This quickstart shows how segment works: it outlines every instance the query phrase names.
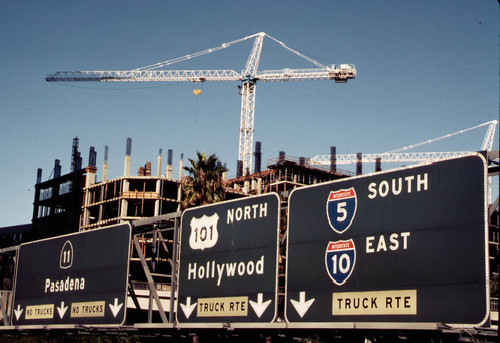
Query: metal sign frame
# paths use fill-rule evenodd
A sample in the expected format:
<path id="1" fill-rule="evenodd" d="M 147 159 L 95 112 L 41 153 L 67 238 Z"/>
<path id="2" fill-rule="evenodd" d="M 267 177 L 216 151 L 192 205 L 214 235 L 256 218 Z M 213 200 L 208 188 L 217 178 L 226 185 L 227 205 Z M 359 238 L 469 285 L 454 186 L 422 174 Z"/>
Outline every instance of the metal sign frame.
<path id="1" fill-rule="evenodd" d="M 405 243 L 411 244 L 413 237 L 409 238 L 409 234 L 398 232 L 399 236 L 392 236 L 391 233 L 376 231 L 377 225 L 387 224 L 389 221 L 379 218 L 375 218 L 373 213 L 368 213 L 366 204 L 368 200 L 359 198 L 369 195 L 374 196 L 376 191 L 380 194 L 379 189 L 375 187 L 373 192 L 369 193 L 364 190 L 358 196 L 356 204 L 351 205 L 350 209 L 347 201 L 339 201 L 335 203 L 336 199 L 348 199 L 352 194 L 344 193 L 339 193 L 332 198 L 333 205 L 338 212 L 339 217 L 347 217 L 345 211 L 357 210 L 357 221 L 361 221 L 361 213 L 365 212 L 369 218 L 362 219 L 363 224 L 370 223 L 370 226 L 365 226 L 364 228 L 375 230 L 376 232 L 369 231 L 365 233 L 360 233 L 360 227 L 355 227 L 355 225 L 345 233 L 340 233 L 334 232 L 334 228 L 328 224 L 328 219 L 323 219 L 323 224 L 330 232 L 331 239 L 321 243 L 313 242 L 316 237 L 311 237 L 308 243 L 308 249 L 313 250 L 318 247 L 324 251 L 324 263 L 321 267 L 317 267 L 318 272 L 313 272 L 303 276 L 303 279 L 313 279 L 315 275 L 319 275 L 319 271 L 326 275 L 329 267 L 337 273 L 344 272 L 344 279 L 337 282 L 330 280 L 331 285 L 329 295 L 331 299 L 327 301 L 324 298 L 312 300 L 313 296 L 307 293 L 311 290 L 305 289 L 299 293 L 299 289 L 295 289 L 297 284 L 297 271 L 294 272 L 294 268 L 297 268 L 297 251 L 295 246 L 300 243 L 294 235 L 294 230 L 301 229 L 297 225 L 303 225 L 307 221 L 308 226 L 312 232 L 311 235 L 315 235 L 314 228 L 319 226 L 319 222 L 315 221 L 314 216 L 319 216 L 317 211 L 312 214 L 294 213 L 293 211 L 301 208 L 303 203 L 293 203 L 294 195 L 298 198 L 299 192 L 310 192 L 302 195 L 297 199 L 304 200 L 306 197 L 311 203 L 313 197 L 324 196 L 326 202 L 328 190 L 337 191 L 341 190 L 346 191 L 351 187 L 359 187 L 361 184 L 365 186 L 369 184 L 371 180 L 378 182 L 377 186 L 380 186 L 381 180 L 396 178 L 402 175 L 410 177 L 421 172 L 429 171 L 429 174 L 435 170 L 426 168 L 439 168 L 440 165 L 447 166 L 455 166 L 465 160 L 472 161 L 476 167 L 474 172 L 478 172 L 480 162 L 482 170 L 482 175 L 468 175 L 469 171 L 462 170 L 460 176 L 456 176 L 456 180 L 463 180 L 464 177 L 479 177 L 483 179 L 475 182 L 475 200 L 479 198 L 479 194 L 481 191 L 481 204 L 474 204 L 477 222 L 481 221 L 482 231 L 478 232 L 474 241 L 476 250 L 475 257 L 474 261 L 481 261 L 480 272 L 485 278 L 478 281 L 478 288 L 484 284 L 484 294 L 477 297 L 484 299 L 484 303 L 481 302 L 481 311 L 484 311 L 484 318 L 475 322 L 453 322 L 444 325 L 461 328 L 469 328 L 483 325 L 489 320 L 489 272 L 488 249 L 488 241 L 487 180 L 487 164 L 485 159 L 481 154 L 471 153 L 471 155 L 465 157 L 423 164 L 370 174 L 340 180 L 296 189 L 291 194 L 289 200 L 289 205 L 287 239 L 287 254 L 286 267 L 287 273 L 285 289 L 285 318 L 289 328 L 309 328 L 313 327 L 324 328 L 377 328 L 420 329 L 424 328 L 431 329 L 435 329 L 443 325 L 439 322 L 416 320 L 416 315 L 400 313 L 394 313 L 391 315 L 385 315 L 381 313 L 355 312 L 356 314 L 345 312 L 339 312 L 338 308 L 335 317 L 332 312 L 334 309 L 334 296 L 340 297 L 344 296 L 344 299 L 354 299 L 358 302 L 357 307 L 365 305 L 367 309 L 370 305 L 366 301 L 362 304 L 362 299 L 375 299 L 389 294 L 375 293 L 375 291 L 387 291 L 392 292 L 396 290 L 407 291 L 407 294 L 393 294 L 394 300 L 398 297 L 416 302 L 416 293 L 411 293 L 415 290 L 418 291 L 419 285 L 405 285 L 404 282 L 390 286 L 386 284 L 378 289 L 372 287 L 375 283 L 365 282 L 370 279 L 366 277 L 376 275 L 377 265 L 360 265 L 358 260 L 349 259 L 348 250 L 354 248 L 352 244 L 349 244 L 349 238 L 354 238 L 355 241 L 361 243 L 358 249 L 367 254 L 377 255 L 379 249 L 381 254 L 388 250 L 388 255 L 392 249 L 396 250 L 396 246 L 402 249 Z M 329 303 L 331 308 L 329 315 L 324 315 L 327 319 L 315 320 L 307 319 L 306 313 L 311 306 L 314 306 L 314 301 L 321 303 Z M 395 199 L 400 202 L 395 208 L 399 210 L 404 206 L 411 206 L 415 204 L 410 201 L 408 205 L 404 205 L 406 200 L 402 195 L 401 197 L 405 200 Z M 353 263 L 359 263 L 354 267 L 357 271 L 363 269 L 363 277 L 356 276 L 356 271 L 351 277 Z M 392 268 L 392 264 L 399 264 L 399 257 L 392 260 L 386 260 L 388 269 Z M 407 302 L 407 311 L 416 311 L 416 303 Z M 419 220 L 415 215 L 411 218 L 418 223 L 412 223 L 412 230 L 418 230 Z M 330 254 L 329 258 L 335 260 L 336 266 L 327 266 L 327 254 Z M 314 262 L 310 256 L 307 265 L 307 269 L 316 268 Z M 299 224 L 295 224 L 291 221 L 296 220 L 301 215 L 305 216 Z M 344 305 L 344 311 L 348 307 L 342 301 L 337 299 L 340 310 L 343 303 Z M 353 298 L 349 298 L 349 292 L 356 292 L 357 299 Z M 385 197 L 387 190 L 384 182 L 384 185 L 381 189 Z M 453 185 L 447 185 L 450 194 L 456 194 L 452 192 Z M 385 241 L 381 243 L 379 235 L 385 234 Z M 380 210 L 380 206 L 372 206 L 371 211 L 375 209 Z M 446 213 L 444 220 L 449 219 L 450 213 Z M 349 309 L 354 308 L 354 303 L 349 303 Z M 364 200 L 365 209 L 361 209 L 360 206 Z M 349 286 L 341 286 L 346 282 L 351 282 Z M 367 272 L 370 269 L 376 268 L 374 272 Z M 328 278 L 328 276 L 321 276 L 321 280 Z M 322 192 L 322 196 L 312 192 Z M 453 200 L 453 205 L 457 205 L 457 200 Z M 430 212 L 435 213 L 435 211 L 426 211 L 425 216 Z M 449 175 L 440 175 L 444 179 Z M 479 191 L 479 182 L 483 188 Z M 320 200 L 315 200 L 314 204 L 318 204 Z M 304 218 L 309 214 L 310 220 Z M 384 285 L 384 282 L 378 282 L 379 285 Z M 407 277 L 412 273 L 408 273 L 403 277 Z M 381 273 L 381 275 L 387 276 L 387 273 Z M 352 286 L 355 281 L 358 286 Z M 324 206 L 320 211 L 325 212 Z M 467 185 L 454 185 L 458 187 Z M 368 261 L 366 255 L 364 262 Z M 320 285 L 322 281 L 316 280 Z M 467 275 L 463 274 L 470 279 L 470 275 Z M 385 204 L 385 206 L 391 206 L 391 204 Z M 423 241 L 420 237 L 418 242 Z M 418 233 L 417 231 L 414 236 L 416 237 Z M 464 234 L 462 231 L 457 234 Z M 441 201 L 446 201 L 446 199 L 441 199 Z M 384 212 L 379 216 L 384 216 Z M 325 213 L 323 217 L 328 217 Z M 301 250 L 299 254 L 304 254 Z M 366 295 L 366 297 L 361 297 L 361 295 Z M 413 210 L 409 207 L 408 211 Z M 426 222 L 423 218 L 422 223 Z M 443 291 L 446 292 L 443 285 Z M 467 196 L 463 195 L 462 199 Z M 482 210 L 481 214 L 477 213 Z M 424 216 L 423 212 L 420 216 Z M 480 224 L 476 224 L 476 228 Z M 411 253 L 417 255 L 419 253 Z"/>
<path id="2" fill-rule="evenodd" d="M 10 324 L 17 327 L 51 326 L 55 328 L 82 325 L 89 325 L 99 327 L 122 326 L 126 318 L 128 282 L 131 236 L 131 225 L 127 223 L 97 229 L 69 234 L 26 243 L 20 245 L 16 267 L 13 313 Z M 116 249 L 112 249 L 114 239 L 118 239 L 121 245 Z M 120 285 L 116 285 L 116 279 L 123 281 Z"/>
<path id="3" fill-rule="evenodd" d="M 183 328 L 193 327 L 212 328 L 244 326 L 274 322 L 277 316 L 278 300 L 278 286 L 280 203 L 279 197 L 273 193 L 239 199 L 188 209 L 182 214 L 181 223 L 177 288 L 178 295 L 176 317 L 177 327 Z M 262 204 L 266 204 L 266 215 L 261 217 L 260 213 Z M 199 312 L 201 299 L 205 313 Z M 264 289 L 254 289 L 260 286 Z"/>

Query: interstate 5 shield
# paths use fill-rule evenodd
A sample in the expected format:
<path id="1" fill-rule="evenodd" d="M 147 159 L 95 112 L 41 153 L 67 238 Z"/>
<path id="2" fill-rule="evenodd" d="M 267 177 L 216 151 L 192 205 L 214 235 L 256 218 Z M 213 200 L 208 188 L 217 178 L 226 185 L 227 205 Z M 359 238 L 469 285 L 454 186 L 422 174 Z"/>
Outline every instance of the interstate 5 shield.
<path id="1" fill-rule="evenodd" d="M 487 320 L 489 313 L 489 292 L 488 288 L 486 163 L 481 155 L 474 154 L 467 157 L 437 162 L 430 164 L 361 176 L 293 190 L 289 200 L 286 299 L 286 319 L 291 323 L 388 323 L 446 323 L 458 326 L 479 325 Z"/>

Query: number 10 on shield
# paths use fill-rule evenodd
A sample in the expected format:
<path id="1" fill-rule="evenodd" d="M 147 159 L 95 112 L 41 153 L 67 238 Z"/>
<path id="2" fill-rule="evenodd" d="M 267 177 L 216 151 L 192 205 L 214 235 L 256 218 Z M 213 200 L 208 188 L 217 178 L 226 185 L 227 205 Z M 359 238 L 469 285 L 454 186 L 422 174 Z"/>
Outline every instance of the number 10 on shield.
<path id="1" fill-rule="evenodd" d="M 325 264 L 328 274 L 334 283 L 339 286 L 343 285 L 349 278 L 354 268 L 356 260 L 356 251 L 354 242 L 351 238 L 350 240 L 344 240 L 333 242 L 329 241 L 325 254 Z"/>

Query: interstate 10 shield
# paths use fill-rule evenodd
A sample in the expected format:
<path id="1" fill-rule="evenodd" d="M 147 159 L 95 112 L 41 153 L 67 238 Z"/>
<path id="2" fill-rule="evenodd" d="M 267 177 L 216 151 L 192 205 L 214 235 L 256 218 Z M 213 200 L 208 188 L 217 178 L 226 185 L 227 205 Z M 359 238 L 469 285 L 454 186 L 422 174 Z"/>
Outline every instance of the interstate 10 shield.
<path id="1" fill-rule="evenodd" d="M 349 277 L 354 269 L 356 258 L 356 251 L 353 239 L 346 241 L 329 242 L 327 248 L 325 255 L 325 264 L 329 275 L 334 283 L 339 286 L 343 285 Z"/>
<path id="2" fill-rule="evenodd" d="M 392 328 L 405 328 L 406 323 L 445 323 L 452 326 L 467 327 L 484 324 L 489 317 L 487 210 L 487 171 L 485 158 L 477 153 L 470 156 L 349 178 L 296 189 L 290 194 L 288 207 L 287 272 L 285 291 L 285 317 L 289 324 L 300 323 L 302 328 L 307 322 L 313 327 L 329 326 L 368 323 L 372 327 L 393 323 Z"/>

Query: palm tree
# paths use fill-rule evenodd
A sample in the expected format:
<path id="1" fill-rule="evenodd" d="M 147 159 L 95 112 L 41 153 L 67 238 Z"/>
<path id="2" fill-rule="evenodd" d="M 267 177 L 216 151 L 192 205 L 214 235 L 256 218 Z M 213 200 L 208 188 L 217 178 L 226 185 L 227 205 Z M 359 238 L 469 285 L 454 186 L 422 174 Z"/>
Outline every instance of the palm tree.
<path id="1" fill-rule="evenodd" d="M 182 201 L 182 208 L 185 209 L 191 207 L 219 202 L 225 200 L 225 195 L 224 182 L 222 174 L 228 170 L 221 165 L 215 153 L 207 157 L 205 153 L 197 152 L 197 162 L 189 158 L 192 167 L 184 167 L 184 169 L 190 173 L 190 176 L 183 178 L 182 183 L 182 190 L 183 194 Z"/>

